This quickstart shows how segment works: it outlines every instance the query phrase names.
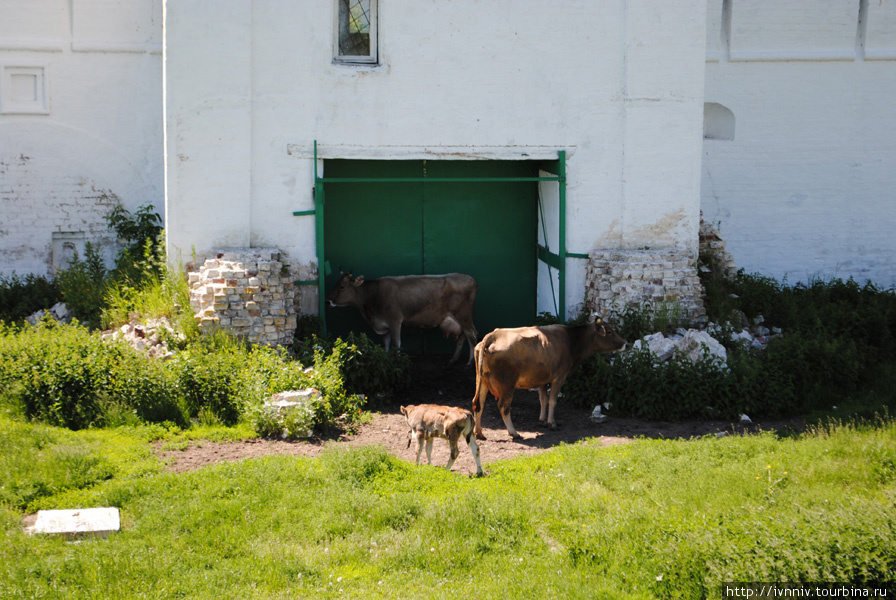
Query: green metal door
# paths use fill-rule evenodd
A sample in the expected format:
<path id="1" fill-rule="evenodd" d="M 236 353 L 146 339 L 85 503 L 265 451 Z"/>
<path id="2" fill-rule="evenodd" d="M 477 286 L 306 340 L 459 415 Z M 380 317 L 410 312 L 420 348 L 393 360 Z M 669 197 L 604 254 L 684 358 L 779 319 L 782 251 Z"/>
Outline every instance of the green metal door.
<path id="1" fill-rule="evenodd" d="M 326 160 L 324 166 L 324 223 L 325 257 L 334 270 L 326 278 L 327 292 L 334 286 L 341 268 L 369 278 L 391 275 L 436 274 L 459 271 L 474 276 L 479 284 L 473 320 L 482 337 L 495 328 L 530 324 L 535 314 L 536 272 L 537 182 L 512 180 L 538 176 L 536 165 L 520 161 L 388 161 Z M 402 329 L 403 349 L 412 353 L 440 354 L 453 352 L 454 341 L 442 339 L 439 330 Z M 326 307 L 327 331 L 339 336 L 354 331 L 374 334 L 355 309 Z M 444 179 L 465 179 L 457 183 Z"/>

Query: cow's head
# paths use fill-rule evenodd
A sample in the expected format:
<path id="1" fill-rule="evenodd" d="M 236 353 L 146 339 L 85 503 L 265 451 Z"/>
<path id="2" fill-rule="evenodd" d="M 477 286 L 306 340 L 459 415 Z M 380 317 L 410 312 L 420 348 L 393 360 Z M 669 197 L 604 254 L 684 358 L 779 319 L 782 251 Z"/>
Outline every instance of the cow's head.
<path id="1" fill-rule="evenodd" d="M 602 353 L 622 350 L 626 347 L 627 343 L 610 325 L 598 317 L 594 322 L 589 325 L 592 330 L 592 347 L 594 351 Z"/>
<path id="2" fill-rule="evenodd" d="M 364 282 L 364 275 L 353 278 L 351 273 L 343 273 L 331 293 L 327 296 L 327 300 L 331 306 L 343 306 L 355 304 L 360 300 L 358 289 Z"/>

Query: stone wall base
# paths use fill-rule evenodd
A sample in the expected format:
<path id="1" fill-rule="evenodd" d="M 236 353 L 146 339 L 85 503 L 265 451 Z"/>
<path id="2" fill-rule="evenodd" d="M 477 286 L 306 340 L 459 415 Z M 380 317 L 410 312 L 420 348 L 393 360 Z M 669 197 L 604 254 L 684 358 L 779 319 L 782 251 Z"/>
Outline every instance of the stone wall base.
<path id="1" fill-rule="evenodd" d="M 585 308 L 593 314 L 604 317 L 613 317 L 615 321 L 626 307 L 633 306 L 657 315 L 661 312 L 668 318 L 673 317 L 679 321 L 678 326 L 701 326 L 706 324 L 706 312 L 702 300 L 703 290 L 696 268 L 696 260 L 689 252 L 675 249 L 647 249 L 643 250 L 624 250 L 596 251 L 591 253 L 586 272 L 586 287 Z"/>

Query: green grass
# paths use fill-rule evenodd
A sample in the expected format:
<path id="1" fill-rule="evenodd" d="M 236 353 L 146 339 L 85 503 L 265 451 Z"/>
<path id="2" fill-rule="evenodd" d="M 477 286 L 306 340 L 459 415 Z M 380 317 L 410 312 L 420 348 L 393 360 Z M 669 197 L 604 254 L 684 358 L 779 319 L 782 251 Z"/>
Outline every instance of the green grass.
<path id="1" fill-rule="evenodd" d="M 628 598 L 716 596 L 716 585 L 728 581 L 892 581 L 896 566 L 896 423 L 828 426 L 796 438 L 779 439 L 770 434 L 689 441 L 638 440 L 631 444 L 602 448 L 594 442 L 563 446 L 538 456 L 491 463 L 488 477 L 476 479 L 401 461 L 376 448 L 327 450 L 320 459 L 273 457 L 219 465 L 184 474 L 165 473 L 148 453 L 146 440 L 157 436 L 147 429 L 70 432 L 54 428 L 1 421 L 3 459 L 0 482 L 7 508 L 2 521 L 4 543 L 0 547 L 0 597 L 117 598 L 463 598 Z M 123 531 L 108 538 L 72 544 L 55 538 L 25 536 L 21 531 L 22 508 L 110 505 L 121 507 Z M 11 482 L 28 479 L 48 482 L 41 495 L 10 494 Z M 46 464 L 34 473 L 23 467 L 35 459 Z"/>

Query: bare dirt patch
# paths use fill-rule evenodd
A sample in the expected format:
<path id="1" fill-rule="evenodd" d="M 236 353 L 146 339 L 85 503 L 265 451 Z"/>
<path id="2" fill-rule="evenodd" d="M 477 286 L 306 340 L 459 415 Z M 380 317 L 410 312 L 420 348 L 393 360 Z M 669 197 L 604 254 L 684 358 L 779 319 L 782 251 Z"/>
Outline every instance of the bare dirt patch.
<path id="1" fill-rule="evenodd" d="M 448 356 L 412 357 L 411 383 L 408 389 L 373 415 L 372 422 L 362 426 L 357 433 L 336 438 L 318 438 L 297 442 L 257 439 L 229 443 L 207 442 L 192 443 L 183 450 L 158 451 L 169 462 L 171 471 L 181 472 L 220 462 L 270 455 L 318 456 L 328 446 L 351 447 L 380 445 L 399 458 L 414 462 L 416 446 L 408 447 L 407 426 L 399 409 L 400 405 L 431 403 L 470 408 L 474 389 L 475 375 L 472 367 L 461 365 L 447 366 Z M 700 420 L 668 422 L 609 417 L 603 424 L 590 421 L 591 409 L 579 409 L 560 401 L 557 408 L 558 430 L 551 430 L 538 426 L 539 404 L 537 392 L 518 390 L 514 397 L 512 415 L 514 423 L 523 440 L 512 441 L 498 413 L 496 402 L 490 397 L 483 412 L 482 426 L 488 439 L 479 443 L 484 466 L 493 461 L 543 452 L 563 443 L 571 443 L 594 437 L 603 445 L 624 443 L 638 437 L 674 439 L 687 439 L 720 433 L 741 434 L 767 430 L 800 431 L 804 425 L 801 419 L 757 421 L 748 425 L 723 421 L 706 421 Z M 469 476 L 477 470 L 466 443 L 460 442 L 461 453 L 452 470 Z M 443 466 L 448 460 L 447 441 L 436 440 L 433 451 L 433 464 Z M 425 452 L 421 459 L 425 463 Z"/>

